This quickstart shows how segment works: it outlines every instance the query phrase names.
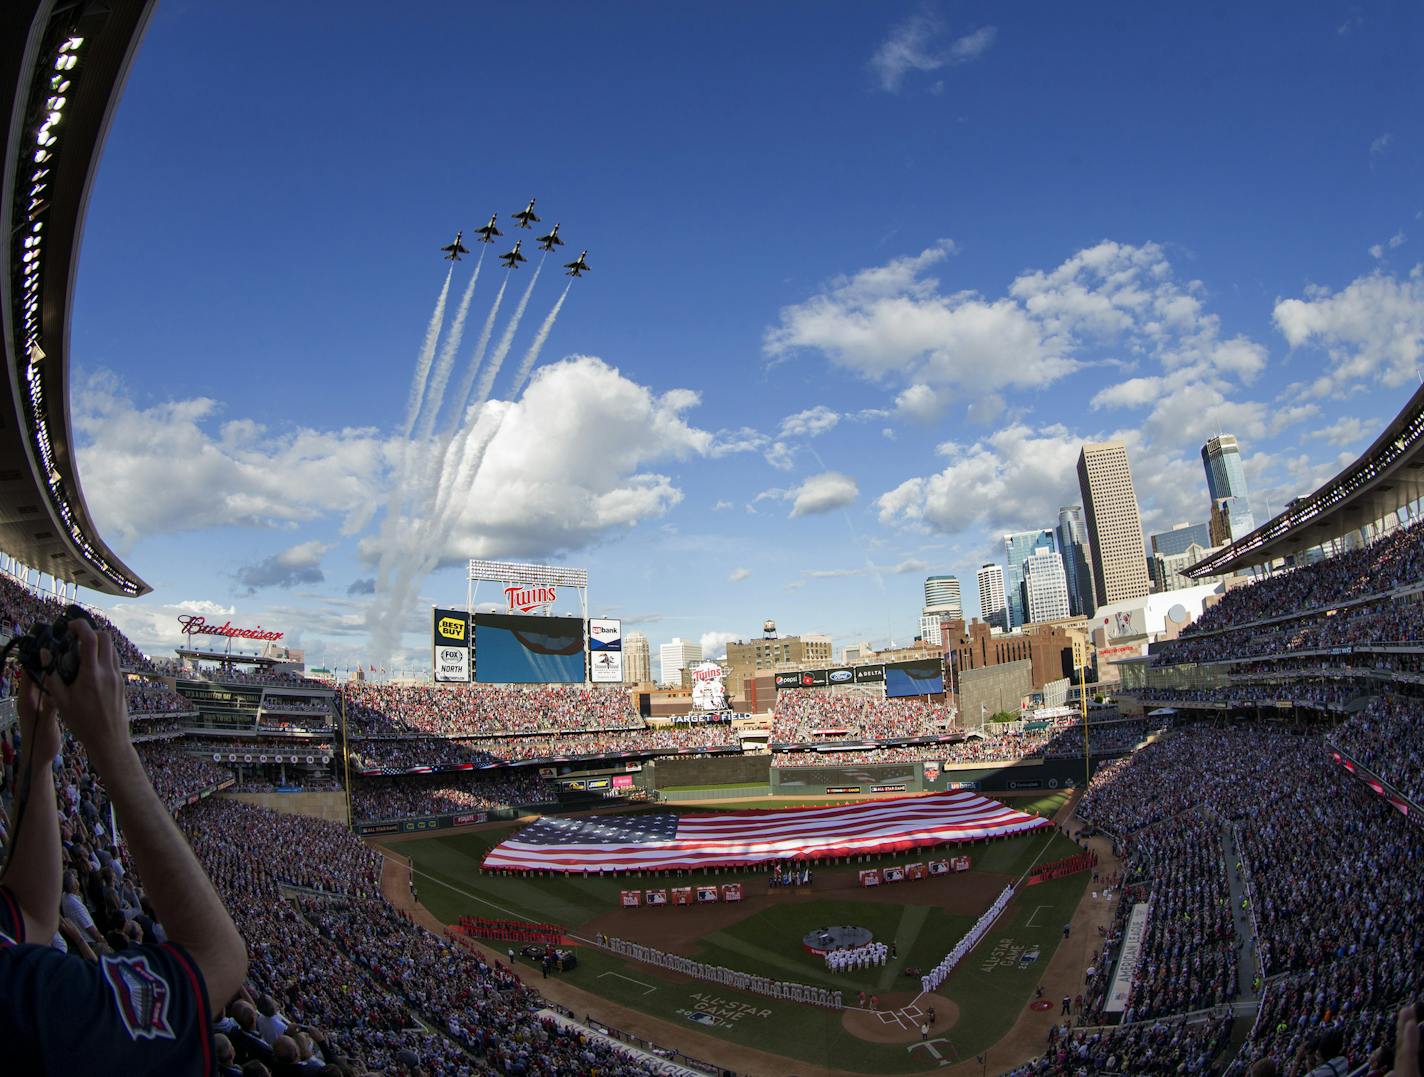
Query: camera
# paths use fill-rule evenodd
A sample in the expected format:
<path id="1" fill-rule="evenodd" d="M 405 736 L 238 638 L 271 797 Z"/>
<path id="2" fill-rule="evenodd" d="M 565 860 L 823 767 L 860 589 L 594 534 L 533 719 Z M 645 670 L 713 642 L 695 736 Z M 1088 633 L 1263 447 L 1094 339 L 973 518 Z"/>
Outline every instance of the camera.
<path id="1" fill-rule="evenodd" d="M 36 683 L 41 683 L 47 674 L 56 673 L 66 685 L 72 685 L 78 674 L 80 658 L 77 641 L 69 631 L 69 624 L 81 620 L 95 628 L 95 623 L 89 612 L 71 603 L 52 624 L 35 623 L 25 635 L 15 636 L 0 652 L 0 663 L 7 659 L 13 649 L 18 663 Z M 43 653 L 48 651 L 48 662 Z"/>

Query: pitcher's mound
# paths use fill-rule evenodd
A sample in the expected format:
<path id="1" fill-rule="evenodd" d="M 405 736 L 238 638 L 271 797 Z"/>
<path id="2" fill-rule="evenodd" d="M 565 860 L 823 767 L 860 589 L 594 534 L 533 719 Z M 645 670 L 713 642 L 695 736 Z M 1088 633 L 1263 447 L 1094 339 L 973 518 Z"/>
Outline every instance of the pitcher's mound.
<path id="1" fill-rule="evenodd" d="M 959 1007 L 950 999 L 937 995 L 927 996 L 916 1003 L 914 994 L 898 993 L 880 997 L 880 1010 L 874 1012 L 849 1007 L 843 1012 L 842 1027 L 858 1038 L 869 1042 L 884 1043 L 906 1043 L 919 1040 L 921 1022 L 928 1022 L 930 1008 L 934 1010 L 935 1020 L 929 1027 L 932 1036 L 954 1027 L 959 1017 Z"/>

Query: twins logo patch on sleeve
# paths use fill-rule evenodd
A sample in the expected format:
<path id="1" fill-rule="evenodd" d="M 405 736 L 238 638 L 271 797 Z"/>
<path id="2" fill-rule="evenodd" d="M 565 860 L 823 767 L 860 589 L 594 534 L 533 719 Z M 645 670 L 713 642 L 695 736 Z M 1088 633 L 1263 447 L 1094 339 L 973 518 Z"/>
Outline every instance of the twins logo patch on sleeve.
<path id="1" fill-rule="evenodd" d="M 104 956 L 102 960 L 103 972 L 113 994 L 120 1018 L 132 1039 L 176 1039 L 168 1015 L 171 988 L 168 982 L 151 968 L 145 956 Z"/>

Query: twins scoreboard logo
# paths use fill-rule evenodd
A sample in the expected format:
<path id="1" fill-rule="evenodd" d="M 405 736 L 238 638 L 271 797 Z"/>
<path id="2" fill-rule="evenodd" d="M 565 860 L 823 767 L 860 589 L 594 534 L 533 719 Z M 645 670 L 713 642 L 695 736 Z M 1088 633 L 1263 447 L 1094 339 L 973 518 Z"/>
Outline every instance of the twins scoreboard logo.
<path id="1" fill-rule="evenodd" d="M 536 610 L 550 608 L 557 600 L 557 588 L 550 586 L 536 586 L 522 587 L 514 584 L 503 589 L 509 610 L 527 614 Z"/>

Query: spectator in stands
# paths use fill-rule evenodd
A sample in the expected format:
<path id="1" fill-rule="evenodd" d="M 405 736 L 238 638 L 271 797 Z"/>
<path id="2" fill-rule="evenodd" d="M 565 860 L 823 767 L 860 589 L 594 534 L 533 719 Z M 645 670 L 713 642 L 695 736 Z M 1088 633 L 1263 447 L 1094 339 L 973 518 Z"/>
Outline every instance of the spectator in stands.
<path id="1" fill-rule="evenodd" d="M 235 994 L 248 968 L 246 949 L 222 903 L 149 782 L 130 742 L 118 653 L 109 634 L 77 621 L 69 626 L 79 648 L 80 672 L 72 686 L 53 676 L 42 687 L 24 679 L 19 695 L 25 786 L 17 803 L 22 822 L 13 835 L 0 891 L 0 933 L 16 941 L 0 950 L 0 979 L 6 986 L 7 1063 L 18 1072 L 131 1072 L 210 1069 L 209 1009 Z M 57 714 L 85 748 L 110 793 L 137 866 L 149 885 L 148 895 L 163 918 L 170 944 L 128 949 L 103 968 L 69 958 L 48 946 L 57 928 L 61 875 L 60 830 L 48 766 L 61 747 Z M 163 1009 L 121 1004 L 129 991 L 150 998 L 160 991 L 169 1004 Z M 66 1035 L 55 1024 L 84 1021 L 86 1035 Z"/>

